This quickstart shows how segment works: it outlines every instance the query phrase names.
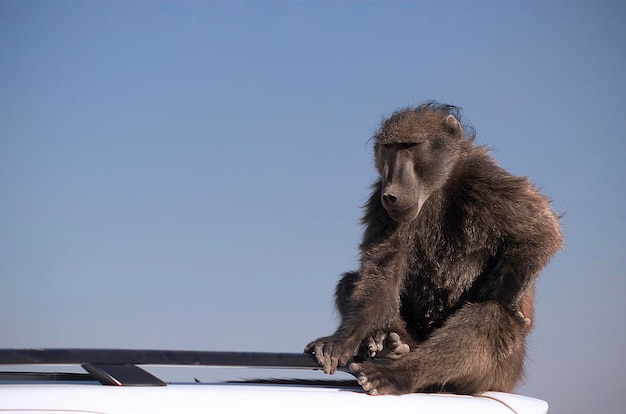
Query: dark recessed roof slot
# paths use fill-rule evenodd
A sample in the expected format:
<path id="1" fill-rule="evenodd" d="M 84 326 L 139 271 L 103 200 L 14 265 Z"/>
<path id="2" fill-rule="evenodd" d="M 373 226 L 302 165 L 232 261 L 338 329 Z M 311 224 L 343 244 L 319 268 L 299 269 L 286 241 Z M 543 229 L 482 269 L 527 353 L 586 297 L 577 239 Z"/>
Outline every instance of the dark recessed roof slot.
<path id="1" fill-rule="evenodd" d="M 86 371 L 90 373 L 92 377 L 104 385 L 125 386 L 165 386 L 166 384 L 158 378 L 144 370 L 134 365 L 114 365 L 92 364 L 83 364 L 82 366 Z"/>
<path id="2" fill-rule="evenodd" d="M 9 381 L 13 382 L 30 381 L 58 381 L 81 382 L 93 382 L 94 378 L 90 375 L 86 373 L 75 373 L 53 372 L 0 372 L 0 381 Z"/>

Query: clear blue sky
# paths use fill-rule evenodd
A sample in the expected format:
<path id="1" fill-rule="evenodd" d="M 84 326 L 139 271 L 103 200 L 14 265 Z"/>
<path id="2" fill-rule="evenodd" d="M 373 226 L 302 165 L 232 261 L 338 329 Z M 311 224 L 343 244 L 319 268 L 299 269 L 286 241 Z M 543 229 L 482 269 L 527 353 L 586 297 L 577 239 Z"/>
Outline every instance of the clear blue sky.
<path id="1" fill-rule="evenodd" d="M 0 347 L 105 347 L 300 352 L 308 341 L 334 331 L 337 321 L 332 308 L 332 289 L 341 272 L 357 267 L 361 209 L 375 175 L 368 141 L 382 118 L 398 108 L 432 99 L 463 106 L 465 118 L 476 127 L 478 143 L 491 146 L 501 165 L 518 175 L 528 175 L 553 201 L 562 218 L 567 245 L 541 276 L 536 330 L 530 341 L 527 383 L 517 391 L 550 401 L 552 413 L 623 413 L 626 358 L 626 242 L 626 139 L 625 134 L 626 2 L 83 2 L 1 1 L 0 14 Z"/>

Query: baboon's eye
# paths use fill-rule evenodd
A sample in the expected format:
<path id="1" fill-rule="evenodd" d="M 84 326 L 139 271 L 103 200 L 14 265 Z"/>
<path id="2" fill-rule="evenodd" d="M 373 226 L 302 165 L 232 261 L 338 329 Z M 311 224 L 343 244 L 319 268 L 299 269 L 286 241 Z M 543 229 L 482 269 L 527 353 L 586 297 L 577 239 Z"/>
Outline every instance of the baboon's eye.
<path id="1" fill-rule="evenodd" d="M 421 142 L 393 142 L 395 143 L 387 144 L 381 144 L 382 147 L 387 150 L 400 151 L 412 148 L 419 144 L 423 143 Z"/>
<path id="2" fill-rule="evenodd" d="M 400 150 L 409 149 L 416 146 L 419 143 L 414 142 L 410 142 L 408 143 L 400 143 L 396 144 L 397 149 Z"/>
<path id="3" fill-rule="evenodd" d="M 413 147 L 419 144 L 418 142 L 409 142 L 405 143 L 392 143 L 382 144 L 382 147 L 386 149 L 401 150 L 408 149 Z"/>

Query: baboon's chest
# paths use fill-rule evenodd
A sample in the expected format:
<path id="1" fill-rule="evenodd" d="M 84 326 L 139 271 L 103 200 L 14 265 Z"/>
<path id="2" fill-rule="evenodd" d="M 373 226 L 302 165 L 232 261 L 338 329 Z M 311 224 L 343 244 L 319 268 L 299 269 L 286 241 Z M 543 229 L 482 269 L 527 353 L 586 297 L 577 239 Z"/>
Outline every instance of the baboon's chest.
<path id="1" fill-rule="evenodd" d="M 442 275 L 438 275 L 430 269 L 420 266 L 419 270 L 414 268 L 410 270 L 401 297 L 401 313 L 405 321 L 410 332 L 415 335 L 417 340 L 423 340 L 431 330 L 439 327 L 450 314 L 455 304 L 454 298 L 451 291 L 446 287 L 442 279 Z"/>
<path id="2" fill-rule="evenodd" d="M 448 258 L 429 257 L 424 253 L 416 255 L 415 259 L 409 265 L 403 289 L 401 295 L 401 313 L 410 331 L 420 340 L 424 340 L 432 330 L 441 326 L 444 322 L 456 309 L 471 286 L 476 274 L 480 272 L 481 263 L 474 258 L 452 253 Z"/>

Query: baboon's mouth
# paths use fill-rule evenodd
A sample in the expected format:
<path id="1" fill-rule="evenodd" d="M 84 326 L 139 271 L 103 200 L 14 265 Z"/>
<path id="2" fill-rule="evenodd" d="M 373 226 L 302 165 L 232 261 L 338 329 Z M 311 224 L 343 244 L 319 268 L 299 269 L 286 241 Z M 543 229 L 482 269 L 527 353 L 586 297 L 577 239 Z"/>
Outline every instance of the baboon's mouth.
<path id="1" fill-rule="evenodd" d="M 419 210 L 413 207 L 415 206 L 411 206 L 404 209 L 386 209 L 387 213 L 393 220 L 399 223 L 404 223 L 412 221 L 416 217 Z"/>

